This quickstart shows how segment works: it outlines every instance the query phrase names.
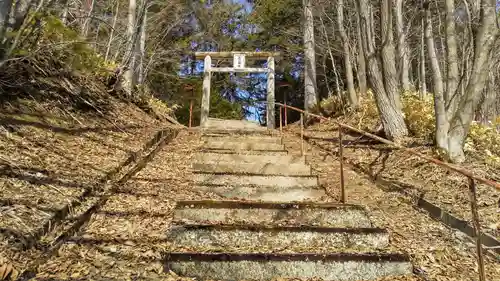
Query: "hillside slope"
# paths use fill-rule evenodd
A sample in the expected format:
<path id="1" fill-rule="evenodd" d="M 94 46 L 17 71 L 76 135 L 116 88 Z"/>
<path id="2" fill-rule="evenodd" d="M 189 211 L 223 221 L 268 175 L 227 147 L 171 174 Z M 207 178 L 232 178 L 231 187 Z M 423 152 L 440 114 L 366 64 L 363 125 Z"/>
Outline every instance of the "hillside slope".
<path id="1" fill-rule="evenodd" d="M 120 97 L 120 93 L 110 91 L 108 83 L 102 76 L 73 72 L 54 61 L 35 58 L 12 62 L 0 75 L 0 170 L 0 254 L 0 270 L 5 265 L 12 265 L 14 269 L 22 269 L 52 242 L 45 234 L 55 227 L 61 219 L 72 214 L 79 205 L 88 203 L 87 197 L 119 173 L 121 167 L 128 158 L 132 159 L 159 130 L 176 125 L 147 113 L 147 106 L 139 106 Z"/>

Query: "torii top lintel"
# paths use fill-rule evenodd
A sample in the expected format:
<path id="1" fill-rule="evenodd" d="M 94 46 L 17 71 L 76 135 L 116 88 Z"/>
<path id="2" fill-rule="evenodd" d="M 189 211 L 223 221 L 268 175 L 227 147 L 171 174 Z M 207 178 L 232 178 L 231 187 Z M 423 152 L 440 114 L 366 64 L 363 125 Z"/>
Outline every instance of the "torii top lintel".
<path id="1" fill-rule="evenodd" d="M 239 54 L 243 54 L 246 58 L 251 59 L 266 59 L 269 57 L 279 58 L 280 56 L 280 52 L 248 52 L 242 51 L 240 52 L 236 51 L 232 51 L 230 52 L 195 52 L 195 58 L 198 59 L 202 59 L 206 57 L 206 56 L 210 56 L 213 59 L 230 59 L 234 57 L 234 55 Z"/>

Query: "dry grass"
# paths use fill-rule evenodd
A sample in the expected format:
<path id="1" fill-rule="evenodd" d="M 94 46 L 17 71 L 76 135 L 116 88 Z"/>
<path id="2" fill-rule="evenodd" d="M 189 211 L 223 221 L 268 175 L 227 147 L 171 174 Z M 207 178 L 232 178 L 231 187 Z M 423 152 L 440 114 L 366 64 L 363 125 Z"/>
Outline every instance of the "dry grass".
<path id="1" fill-rule="evenodd" d="M 425 278 L 432 280 L 454 280 L 458 281 L 471 280 L 477 280 L 477 267 L 474 243 L 460 232 L 447 228 L 441 223 L 431 219 L 428 215 L 415 208 L 412 199 L 396 191 L 384 191 L 376 186 L 368 177 L 354 172 L 347 167 L 345 176 L 346 190 L 348 203 L 352 203 L 364 205 L 369 209 L 371 218 L 377 226 L 387 228 L 390 232 L 392 246 L 410 255 L 412 261 Z M 339 163 L 337 158 L 331 154 L 336 151 L 336 145 L 326 141 L 315 140 L 315 145 L 308 144 L 308 160 L 315 172 L 319 174 L 321 183 L 325 186 L 332 195 L 339 199 Z M 365 159 L 371 157 L 373 152 L 368 148 L 361 151 L 350 149 L 344 150 L 344 156 L 352 161 L 370 161 Z M 410 174 L 412 168 L 404 161 L 411 161 L 406 157 L 387 161 L 387 163 L 399 168 L 408 167 L 402 174 L 394 177 L 411 181 Z M 500 280 L 500 268 L 497 260 L 488 257 L 486 265 L 488 280 Z M 296 133 L 287 132 L 285 139 L 287 149 L 296 153 L 300 153 L 300 138 L 296 138 Z M 442 175 L 441 180 L 448 186 L 453 186 L 447 182 L 456 180 Z M 434 192 L 445 194 L 452 191 L 440 189 Z M 433 189 L 432 185 L 425 185 L 429 190 Z M 419 175 L 420 179 L 428 177 Z M 456 190 L 454 189 L 452 194 L 456 194 Z M 484 208 L 480 211 L 484 215 Z M 333 135 L 329 133 L 322 136 Z M 308 131 L 310 135 L 315 134 Z"/>

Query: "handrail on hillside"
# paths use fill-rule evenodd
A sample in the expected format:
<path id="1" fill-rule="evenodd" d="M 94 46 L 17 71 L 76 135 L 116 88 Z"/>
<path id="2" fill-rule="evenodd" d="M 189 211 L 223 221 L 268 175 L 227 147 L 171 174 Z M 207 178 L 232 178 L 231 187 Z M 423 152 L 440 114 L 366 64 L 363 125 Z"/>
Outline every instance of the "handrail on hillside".
<path id="1" fill-rule="evenodd" d="M 280 134 L 283 129 L 282 115 L 284 110 L 286 115 L 286 109 L 290 109 L 300 113 L 301 139 L 301 154 L 304 155 L 304 116 L 307 115 L 325 121 L 332 121 L 338 125 L 339 150 L 340 176 L 340 185 L 341 189 L 340 200 L 342 203 L 346 203 L 346 199 L 344 179 L 344 172 L 343 146 L 342 142 L 343 136 L 343 128 L 352 131 L 389 145 L 406 152 L 417 156 L 425 160 L 430 163 L 433 163 L 448 170 L 464 175 L 468 178 L 470 198 L 471 210 L 473 221 L 474 233 L 476 237 L 476 248 L 479 272 L 479 281 L 486 281 L 484 266 L 484 260 L 483 249 L 481 239 L 482 234 L 477 207 L 477 202 L 475 181 L 479 182 L 494 188 L 500 191 L 500 183 L 475 175 L 471 172 L 452 164 L 446 163 L 442 161 L 428 156 L 409 148 L 403 146 L 386 139 L 337 121 L 329 119 L 330 118 L 307 112 L 301 109 L 285 104 L 274 102 L 275 105 L 280 107 Z M 289 124 L 285 120 L 285 126 Z"/>

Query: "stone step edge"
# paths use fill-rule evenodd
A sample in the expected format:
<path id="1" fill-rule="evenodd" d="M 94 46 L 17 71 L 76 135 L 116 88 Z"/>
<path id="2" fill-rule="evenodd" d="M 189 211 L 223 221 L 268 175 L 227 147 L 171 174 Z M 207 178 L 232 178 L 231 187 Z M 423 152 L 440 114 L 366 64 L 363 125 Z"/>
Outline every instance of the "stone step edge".
<path id="1" fill-rule="evenodd" d="M 202 144 L 201 149 L 213 150 L 218 151 L 227 151 L 244 152 L 248 151 L 267 152 L 282 152 L 287 151 L 283 144 L 277 144 L 273 143 L 269 145 L 265 143 L 264 147 L 259 145 L 250 145 L 246 146 L 246 145 L 239 143 L 235 142 L 230 144 L 226 143 L 222 144 L 204 143 Z"/>
<path id="2" fill-rule="evenodd" d="M 279 134 L 280 133 L 273 131 L 275 130 L 270 130 L 266 128 L 262 129 L 258 128 L 229 128 L 225 129 L 223 128 L 210 127 L 206 128 L 200 128 L 194 129 L 192 128 L 188 130 L 193 131 L 198 131 L 202 133 L 207 133 L 212 134 L 216 133 L 220 134 L 249 135 L 255 134 L 256 135 L 270 135 L 274 136 L 274 135 L 278 136 Z"/>
<path id="3" fill-rule="evenodd" d="M 181 223 L 177 222 L 173 225 L 172 225 L 170 230 L 215 230 L 226 231 L 236 230 L 259 231 L 269 231 L 298 232 L 307 232 L 330 233 L 360 234 L 389 234 L 386 229 L 372 227 L 370 228 L 342 228 L 334 227 L 302 226 L 283 226 L 248 224 L 199 224 Z"/>
<path id="4" fill-rule="evenodd" d="M 241 150 L 237 151 L 232 149 L 215 149 L 205 148 L 201 148 L 197 150 L 194 152 L 202 153 L 206 153 L 225 154 L 246 155 L 258 155 L 268 153 L 272 154 L 273 153 L 282 153 L 279 155 L 288 155 L 288 150 Z"/>
<path id="5" fill-rule="evenodd" d="M 201 136 L 203 138 L 201 139 L 210 140 L 218 139 L 222 140 L 225 139 L 229 140 L 234 139 L 245 139 L 252 140 L 250 139 L 257 140 L 263 139 L 266 140 L 278 140 L 281 142 L 283 141 L 283 137 L 281 136 L 266 135 L 254 136 L 234 136 L 226 134 L 215 133 L 211 133 L 207 132 Z"/>
<path id="6" fill-rule="evenodd" d="M 303 177 L 314 176 L 312 173 L 312 167 L 305 165 L 304 166 L 302 171 L 291 170 L 287 171 L 266 171 L 266 169 L 272 169 L 272 164 L 268 164 L 264 167 L 261 167 L 257 164 L 249 164 L 258 167 L 252 172 L 243 171 L 245 168 L 250 169 L 251 167 L 238 166 L 238 164 L 234 164 L 225 162 L 205 163 L 198 162 L 194 162 L 191 167 L 193 173 L 200 174 L 200 173 L 209 174 L 216 174 L 220 175 L 223 174 L 234 175 L 257 176 L 275 176 L 298 177 Z M 217 171 L 217 168 L 205 167 L 208 165 L 216 166 L 219 165 L 219 171 Z M 235 167 L 233 168 L 227 166 L 229 165 Z M 233 171 L 237 169 L 241 171 Z M 287 166 L 286 164 L 281 166 Z M 224 164 L 226 167 L 223 167 Z"/>
<path id="7" fill-rule="evenodd" d="M 304 190 L 321 190 L 325 191 L 325 189 L 322 185 L 308 186 L 291 186 L 287 187 L 279 186 L 265 186 L 254 184 L 218 184 L 207 182 L 196 182 L 191 186 L 196 187 L 207 187 L 205 188 L 214 187 L 212 188 L 221 187 L 234 188 L 243 187 L 260 189 L 281 190 L 293 190 L 297 189 Z M 247 175 L 240 175 L 243 176 L 249 176 Z M 289 201 L 292 202 L 298 202 L 296 201 Z M 256 175 L 259 176 L 264 176 L 262 175 Z"/>
<path id="8" fill-rule="evenodd" d="M 224 209 L 228 208 L 235 209 L 317 209 L 323 209 L 327 210 L 332 209 L 352 209 L 366 211 L 368 210 L 364 206 L 352 204 L 332 203 L 318 203 L 313 201 L 307 202 L 276 202 L 258 201 L 250 200 L 252 201 L 234 200 L 182 200 L 176 202 L 174 209 L 186 208 L 187 209 L 193 209 L 197 208 L 200 209 L 204 208 L 219 209 Z"/>
<path id="9" fill-rule="evenodd" d="M 282 165 L 291 164 L 303 164 L 308 165 L 305 157 L 289 154 L 281 154 L 271 153 L 268 155 L 261 153 L 239 153 L 234 151 L 226 152 L 200 151 L 196 151 L 193 157 L 195 161 L 202 163 L 216 163 L 220 161 L 224 162 L 233 163 L 239 162 L 240 163 L 257 163 L 261 164 L 274 163 Z M 263 155 L 266 158 L 262 158 Z"/>
<path id="10" fill-rule="evenodd" d="M 309 253 L 212 253 L 182 252 L 168 252 L 162 254 L 164 259 L 167 261 L 191 261 L 195 260 L 199 261 L 216 262 L 241 261 L 258 261 L 262 262 L 275 261 L 287 261 L 291 262 L 296 261 L 309 261 L 313 262 L 322 261 L 345 261 L 376 262 L 410 262 L 410 258 L 407 254 L 399 253 L 378 253 L 374 252 L 354 253 L 331 253 L 327 254 Z"/>
<path id="11" fill-rule="evenodd" d="M 317 180 L 319 180 L 318 176 L 316 175 L 289 175 L 269 174 L 250 173 L 240 172 L 205 172 L 197 170 L 193 170 L 193 174 L 197 175 L 198 174 L 213 175 L 220 176 L 218 175 L 237 176 L 248 176 L 269 177 L 281 177 L 300 178 L 313 178 Z M 207 184 L 202 184 L 205 185 Z"/>

